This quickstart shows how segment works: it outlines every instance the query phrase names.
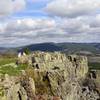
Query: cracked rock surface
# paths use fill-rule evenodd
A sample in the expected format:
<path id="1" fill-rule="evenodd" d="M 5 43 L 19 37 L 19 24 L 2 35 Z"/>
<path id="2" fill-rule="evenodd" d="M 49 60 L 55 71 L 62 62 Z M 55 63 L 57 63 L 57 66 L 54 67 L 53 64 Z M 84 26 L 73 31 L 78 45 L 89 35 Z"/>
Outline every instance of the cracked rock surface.
<path id="1" fill-rule="evenodd" d="M 5 75 L 5 78 L 1 80 L 0 85 L 1 88 L 2 86 L 4 93 L 4 94 L 0 100 L 100 100 L 100 83 L 98 80 L 100 79 L 99 72 L 95 71 L 89 72 L 88 68 L 88 64 L 87 57 L 83 56 L 71 55 L 68 56 L 62 53 L 58 52 L 50 53 L 52 52 L 34 52 L 34 53 L 28 56 L 26 56 L 24 60 L 20 61 L 20 63 L 24 63 L 24 61 L 28 63 L 29 66 L 28 67 L 22 75 L 15 77 L 14 76 L 10 77 L 9 75 Z"/>

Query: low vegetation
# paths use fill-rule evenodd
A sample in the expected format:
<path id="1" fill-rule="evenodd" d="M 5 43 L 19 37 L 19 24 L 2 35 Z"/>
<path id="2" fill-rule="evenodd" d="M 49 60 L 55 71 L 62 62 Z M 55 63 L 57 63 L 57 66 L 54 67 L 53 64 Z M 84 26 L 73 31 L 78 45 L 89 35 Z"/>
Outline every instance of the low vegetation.
<path id="1" fill-rule="evenodd" d="M 0 56 L 0 66 L 11 63 L 15 63 L 16 62 L 16 58 L 12 57 L 14 58 L 4 57 L 1 58 Z"/>
<path id="2" fill-rule="evenodd" d="M 91 69 L 96 70 L 100 70 L 100 63 L 96 62 L 93 62 L 89 63 L 89 65 L 90 71 Z"/>
<path id="3" fill-rule="evenodd" d="M 9 57 L 5 56 L 7 57 L 3 57 L 1 58 L 0 56 L 0 73 L 3 74 L 8 74 L 14 76 L 15 75 L 19 75 L 21 71 L 21 70 L 25 70 L 26 69 L 28 65 L 26 64 L 17 64 L 19 65 L 16 64 L 17 58 L 18 57 L 11 57 L 13 58 Z M 13 66 L 12 67 L 12 65 L 13 65 Z M 14 66 L 15 66 L 15 67 L 14 68 Z"/>
<path id="4" fill-rule="evenodd" d="M 0 68 L 0 72 L 1 74 L 5 74 L 12 75 L 12 76 L 19 75 L 21 71 L 26 69 L 27 68 L 27 64 L 21 64 L 19 65 L 15 68 L 11 66 L 3 66 Z"/>

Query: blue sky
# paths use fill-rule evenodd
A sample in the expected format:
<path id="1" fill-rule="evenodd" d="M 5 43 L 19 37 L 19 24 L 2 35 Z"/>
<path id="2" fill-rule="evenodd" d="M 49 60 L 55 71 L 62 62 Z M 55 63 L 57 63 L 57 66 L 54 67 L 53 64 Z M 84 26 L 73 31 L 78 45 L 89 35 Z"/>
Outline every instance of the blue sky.
<path id="1" fill-rule="evenodd" d="M 100 0 L 2 0 L 0 3 L 0 38 L 1 42 L 0 43 L 0 47 L 13 47 L 31 44 L 33 43 L 50 42 L 100 42 Z"/>
<path id="2" fill-rule="evenodd" d="M 27 0 L 26 4 L 27 2 L 26 7 L 23 11 L 22 11 L 15 14 L 13 15 L 19 17 L 25 17 L 23 18 L 28 17 L 32 17 L 30 18 L 34 17 L 32 18 L 37 17 L 35 18 L 40 17 L 44 17 L 48 15 L 42 10 L 46 5 L 47 2 L 43 1 L 39 1 L 41 2 L 37 1 Z"/>

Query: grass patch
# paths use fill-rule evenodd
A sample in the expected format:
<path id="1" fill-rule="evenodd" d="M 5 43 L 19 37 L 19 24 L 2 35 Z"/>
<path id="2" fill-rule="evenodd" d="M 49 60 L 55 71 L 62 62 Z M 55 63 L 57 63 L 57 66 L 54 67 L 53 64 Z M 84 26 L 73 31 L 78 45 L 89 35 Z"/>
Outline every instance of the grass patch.
<path id="1" fill-rule="evenodd" d="M 11 63 L 16 62 L 16 58 L 11 58 L 3 57 L 5 58 L 0 58 L 0 66 Z"/>
<path id="2" fill-rule="evenodd" d="M 18 67 L 14 67 L 9 65 L 9 64 L 14 63 L 16 66 L 15 62 L 16 64 L 17 58 L 16 56 L 11 57 L 7 56 L 3 56 L 1 57 L 0 58 L 0 73 L 3 74 L 8 74 L 14 76 L 15 75 L 19 75 L 21 71 L 21 70 L 25 70 L 27 68 L 28 64 L 19 64 Z M 3 66 L 7 64 L 8 64 L 8 66 Z"/>
<path id="3" fill-rule="evenodd" d="M 91 69 L 96 70 L 100 70 L 100 63 L 94 62 L 93 63 L 89 63 L 89 67 L 90 71 Z"/>
<path id="4" fill-rule="evenodd" d="M 19 66 L 15 68 L 11 66 L 2 66 L 0 69 L 0 73 L 5 74 L 7 74 L 11 76 L 15 76 L 20 74 L 21 72 L 21 70 L 25 70 L 26 69 L 28 65 L 26 64 L 19 64 L 21 65 L 17 65 Z"/>
<path id="5" fill-rule="evenodd" d="M 0 73 L 5 74 L 11 75 L 12 76 L 13 75 L 14 76 L 19 74 L 20 72 L 21 71 L 16 69 L 16 68 L 9 66 L 5 67 L 1 67 L 0 69 Z"/>
<path id="6" fill-rule="evenodd" d="M 20 70 L 25 70 L 28 66 L 28 64 L 19 64 L 17 68 L 15 69 Z"/>

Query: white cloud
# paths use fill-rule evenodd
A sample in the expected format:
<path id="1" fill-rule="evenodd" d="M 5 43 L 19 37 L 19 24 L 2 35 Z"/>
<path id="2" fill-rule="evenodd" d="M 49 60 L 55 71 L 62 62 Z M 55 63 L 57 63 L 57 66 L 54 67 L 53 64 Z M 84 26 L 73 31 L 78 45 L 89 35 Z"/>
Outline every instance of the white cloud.
<path id="1" fill-rule="evenodd" d="M 47 1 L 51 1 L 49 0 L 30 0 L 28 1 L 38 2 Z"/>
<path id="2" fill-rule="evenodd" d="M 23 10 L 25 8 L 26 4 L 25 0 L 15 0 L 13 3 L 13 7 L 14 11 L 18 11 L 16 12 Z"/>
<path id="3" fill-rule="evenodd" d="M 28 0 L 1 0 L 0 5 L 0 17 L 2 16 L 6 16 L 16 12 L 18 12 L 24 9 L 26 4 L 26 1 L 30 3 L 34 2 L 32 1 L 39 3 L 39 4 L 45 2 L 45 1 L 48 3 L 45 9 L 49 14 L 53 16 L 58 16 L 56 17 L 50 17 L 52 18 L 46 17 L 44 16 L 40 18 L 40 16 L 37 18 L 31 18 L 34 16 L 30 16 L 30 18 L 25 18 L 23 14 L 21 18 L 17 15 L 16 19 L 12 16 L 13 19 L 5 19 L 0 22 L 0 46 L 16 46 L 28 44 L 32 43 L 47 42 L 100 42 L 100 15 L 98 9 L 99 11 L 100 5 L 100 0 L 34 0 L 36 1 Z M 27 12 L 25 9 L 22 13 Z M 34 10 L 35 9 L 31 9 L 30 11 Z"/>
<path id="4" fill-rule="evenodd" d="M 6 46 L 3 44 L 5 44 L 9 46 L 13 45 L 18 46 L 32 43 L 47 42 L 100 42 L 100 26 L 96 27 L 92 25 L 95 21 L 96 19 L 99 25 L 100 23 L 99 15 L 96 16 L 98 17 L 93 17 L 92 20 L 86 17 L 87 18 L 83 17 L 70 19 L 65 19 L 55 20 L 50 18 L 46 19 L 39 19 L 41 18 L 34 19 L 30 18 L 18 19 L 9 21 L 4 24 L 2 23 L 0 26 L 0 39 L 2 40 L 0 44 Z"/>
<path id="5" fill-rule="evenodd" d="M 63 20 L 62 24 L 60 23 L 63 30 L 65 30 L 69 33 L 73 34 L 77 33 L 75 34 L 80 33 L 86 32 L 85 33 L 89 30 L 90 27 L 89 24 L 86 23 L 77 18 L 75 19 L 67 19 Z"/>
<path id="6" fill-rule="evenodd" d="M 3 17 L 16 12 L 17 11 L 18 11 L 22 10 L 25 6 L 26 2 L 25 4 L 25 0 L 0 0 L 0 17 Z"/>
<path id="7" fill-rule="evenodd" d="M 7 23 L 5 30 L 8 32 L 24 32 L 28 31 L 26 32 L 33 31 L 39 31 L 42 30 L 40 31 L 45 30 L 47 29 L 47 30 L 52 28 L 56 26 L 54 25 L 56 25 L 54 20 L 50 19 L 38 19 L 24 18 L 26 19 L 22 19 L 14 20 L 12 21 Z"/>
<path id="8" fill-rule="evenodd" d="M 46 11 L 47 12 L 51 15 L 65 17 L 74 17 L 86 15 L 95 13 L 97 10 L 100 10 L 100 0 L 53 0 L 49 3 L 48 3 L 46 7 L 44 8 Z"/>
<path id="9" fill-rule="evenodd" d="M 8 15 L 8 14 L 12 12 L 13 8 L 12 5 L 12 1 L 10 0 L 0 0 L 0 16 Z"/>

